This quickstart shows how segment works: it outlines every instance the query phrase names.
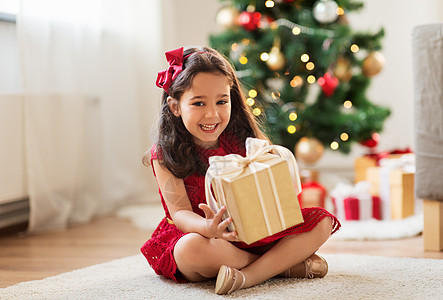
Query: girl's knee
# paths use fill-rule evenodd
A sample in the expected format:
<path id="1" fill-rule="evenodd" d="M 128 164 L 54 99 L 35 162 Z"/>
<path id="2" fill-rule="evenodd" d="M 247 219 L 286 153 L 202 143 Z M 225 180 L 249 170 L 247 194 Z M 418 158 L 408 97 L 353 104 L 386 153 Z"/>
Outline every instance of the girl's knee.
<path id="1" fill-rule="evenodd" d="M 325 217 L 319 222 L 317 226 L 323 235 L 327 238 L 331 235 L 332 229 L 333 228 L 332 223 L 332 218 L 330 217 Z"/>
<path id="2" fill-rule="evenodd" d="M 174 258 L 184 263 L 188 263 L 194 265 L 203 259 L 205 259 L 209 250 L 209 239 L 199 234 L 195 233 L 190 233 L 179 239 L 174 248 Z"/>

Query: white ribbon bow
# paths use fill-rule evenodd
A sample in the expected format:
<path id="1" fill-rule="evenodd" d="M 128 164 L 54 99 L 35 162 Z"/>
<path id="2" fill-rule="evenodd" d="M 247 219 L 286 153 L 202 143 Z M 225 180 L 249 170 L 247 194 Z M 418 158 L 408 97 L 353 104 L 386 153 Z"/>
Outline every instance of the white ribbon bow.
<path id="1" fill-rule="evenodd" d="M 206 200 L 211 209 L 217 213 L 221 206 L 226 206 L 226 201 L 223 190 L 220 184 L 214 186 L 217 195 L 220 195 L 220 205 L 218 204 L 211 191 L 212 184 L 215 178 L 219 176 L 227 176 L 234 177 L 240 175 L 248 165 L 254 173 L 269 167 L 261 162 L 268 160 L 271 151 L 273 151 L 288 162 L 291 175 L 296 190 L 297 196 L 301 191 L 301 185 L 298 171 L 298 167 L 294 157 L 290 150 L 284 147 L 276 145 L 269 145 L 269 141 L 255 138 L 246 138 L 246 157 L 236 154 L 231 154 L 224 156 L 213 156 L 209 158 L 209 167 L 206 173 L 205 180 L 205 188 Z M 233 230 L 232 223 L 231 224 L 229 230 Z"/>
<path id="2" fill-rule="evenodd" d="M 401 156 L 398 158 L 387 158 L 381 159 L 379 163 L 381 167 L 384 167 L 390 169 L 401 169 L 406 172 L 411 173 L 415 173 L 415 154 L 411 153 L 409 154 L 405 154 Z"/>

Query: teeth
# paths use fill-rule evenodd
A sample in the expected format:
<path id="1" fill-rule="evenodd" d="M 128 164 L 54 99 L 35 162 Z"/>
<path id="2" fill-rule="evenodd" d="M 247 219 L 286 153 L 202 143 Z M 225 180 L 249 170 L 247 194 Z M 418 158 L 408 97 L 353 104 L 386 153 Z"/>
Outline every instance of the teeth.
<path id="1" fill-rule="evenodd" d="M 205 125 L 201 124 L 200 127 L 201 125 L 202 129 L 207 130 L 213 130 L 217 125 L 218 124 L 210 125 Z"/>

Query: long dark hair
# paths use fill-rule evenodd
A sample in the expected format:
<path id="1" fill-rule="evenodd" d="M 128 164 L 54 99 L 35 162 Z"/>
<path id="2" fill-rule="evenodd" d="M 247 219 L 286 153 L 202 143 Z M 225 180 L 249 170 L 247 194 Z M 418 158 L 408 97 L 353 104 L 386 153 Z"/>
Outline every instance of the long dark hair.
<path id="1" fill-rule="evenodd" d="M 226 130 L 233 134 L 243 145 L 247 137 L 253 137 L 267 139 L 266 135 L 261 131 L 257 121 L 246 104 L 245 97 L 242 91 L 234 70 L 231 64 L 219 53 L 215 50 L 207 47 L 192 47 L 184 50 L 184 55 L 183 70 L 175 79 L 169 88 L 169 94 L 163 91 L 161 106 L 160 118 L 158 124 L 157 134 L 154 140 L 160 164 L 165 167 L 175 176 L 179 178 L 184 178 L 196 172 L 203 174 L 206 172 L 207 166 L 200 160 L 193 137 L 185 127 L 181 117 L 176 117 L 170 109 L 167 100 L 169 96 L 178 101 L 179 101 L 186 90 L 191 87 L 194 76 L 201 72 L 222 74 L 226 76 L 230 85 L 231 109 L 231 116 Z M 149 165 L 150 156 L 147 152 L 143 160 L 145 165 Z"/>

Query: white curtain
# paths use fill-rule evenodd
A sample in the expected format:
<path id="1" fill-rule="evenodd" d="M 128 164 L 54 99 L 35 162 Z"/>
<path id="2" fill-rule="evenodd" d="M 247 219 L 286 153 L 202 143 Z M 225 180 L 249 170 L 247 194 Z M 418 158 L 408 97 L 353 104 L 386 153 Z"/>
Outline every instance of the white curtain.
<path id="1" fill-rule="evenodd" d="M 148 202 L 156 192 L 149 169 L 142 166 L 141 158 L 149 142 L 149 130 L 158 112 L 159 93 L 154 85 L 156 73 L 161 67 L 161 38 L 159 30 L 160 0 L 21 0 L 17 22 L 25 104 L 25 137 L 27 176 L 31 207 L 29 231 L 34 232 L 64 228 L 70 225 L 88 222 L 95 216 L 109 213 L 118 207 L 126 204 Z"/>

